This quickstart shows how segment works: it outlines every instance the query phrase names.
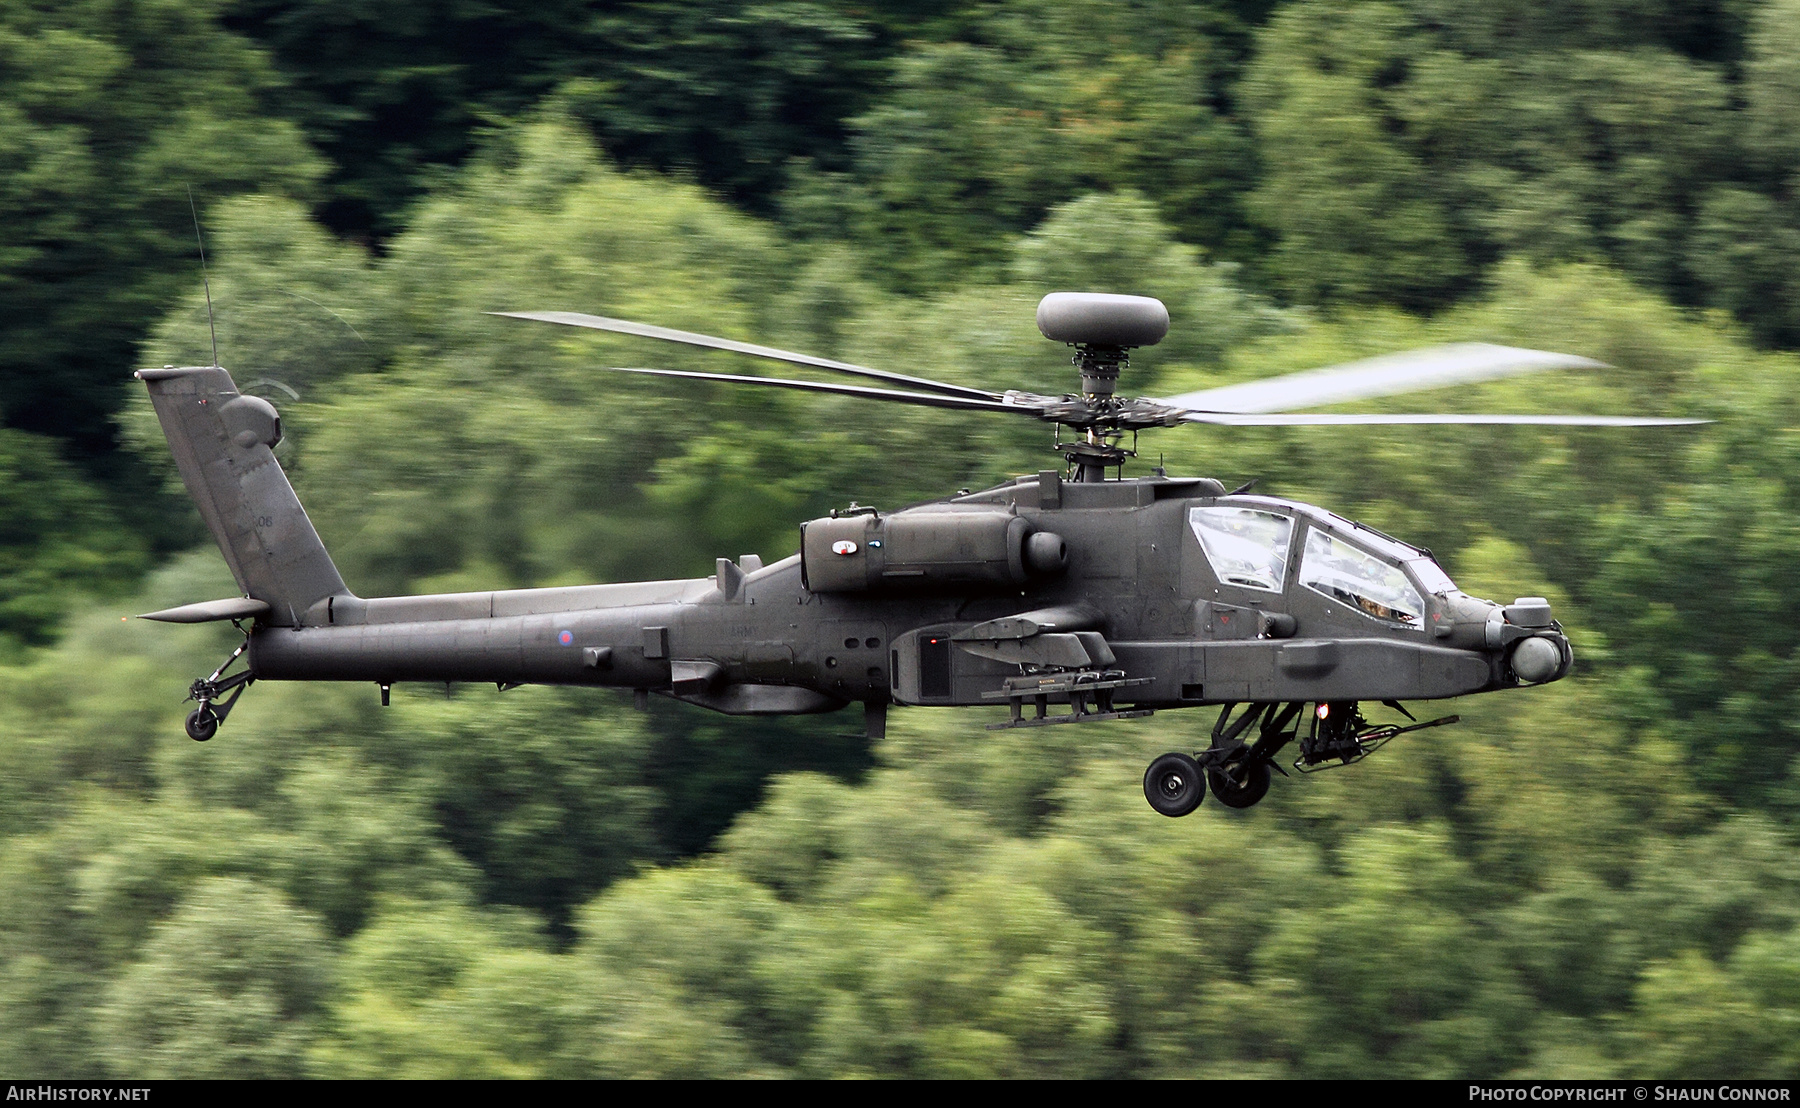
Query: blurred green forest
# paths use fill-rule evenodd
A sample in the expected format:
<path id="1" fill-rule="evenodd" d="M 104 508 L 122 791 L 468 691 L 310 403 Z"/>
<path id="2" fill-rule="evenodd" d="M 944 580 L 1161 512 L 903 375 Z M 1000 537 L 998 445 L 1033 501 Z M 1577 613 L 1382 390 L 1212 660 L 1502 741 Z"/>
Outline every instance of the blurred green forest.
<path id="1" fill-rule="evenodd" d="M 417 0 L 0 0 L 0 1073 L 18 1077 L 391 1076 L 1800 1077 L 1800 147 L 1800 0 L 1399 0 L 1132 0 L 421 3 Z M 1625 433 L 1541 428 L 1175 429 L 1145 440 L 1145 460 L 1321 504 L 1432 548 L 1469 593 L 1550 596 L 1577 644 L 1577 673 L 1552 687 L 1456 703 L 1464 724 L 1405 737 L 1359 768 L 1279 783 L 1261 807 L 1164 820 L 1142 802 L 1140 774 L 1155 753 L 1200 745 L 1211 715 L 988 734 L 989 712 L 899 710 L 872 744 L 858 714 L 753 722 L 588 690 L 399 687 L 386 711 L 369 687 L 258 685 L 211 744 L 181 735 L 182 692 L 233 646 L 229 629 L 143 625 L 127 615 L 235 592 L 180 488 L 131 367 L 211 360 L 193 214 L 204 228 L 221 362 L 284 412 L 283 462 L 351 587 L 366 595 L 706 574 L 716 556 L 791 554 L 799 522 L 852 500 L 892 507 L 1045 467 L 1049 432 L 966 415 L 604 374 L 606 364 L 743 371 L 731 357 L 486 317 L 491 309 L 579 310 L 654 322 L 983 386 L 1062 392 L 1069 368 L 1031 321 L 1043 292 L 1081 287 L 1162 297 L 1175 329 L 1131 366 L 1124 391 L 1158 396 L 1444 341 L 1483 340 L 1584 354 L 1617 367 L 1397 399 L 1392 408 L 1704 416 L 1706 428 Z"/>

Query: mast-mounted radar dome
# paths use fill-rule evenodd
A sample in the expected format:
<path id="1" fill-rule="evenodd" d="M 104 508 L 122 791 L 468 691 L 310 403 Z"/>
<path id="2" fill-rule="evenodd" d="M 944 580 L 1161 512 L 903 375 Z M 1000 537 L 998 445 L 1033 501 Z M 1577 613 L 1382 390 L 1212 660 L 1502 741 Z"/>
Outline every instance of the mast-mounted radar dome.
<path id="1" fill-rule="evenodd" d="M 1157 344 L 1169 332 L 1168 310 L 1161 301 L 1151 297 L 1097 293 L 1056 292 L 1043 297 L 1037 311 L 1037 326 L 1046 338 L 1064 343 L 1127 349 Z"/>
<path id="2" fill-rule="evenodd" d="M 1128 349 L 1157 344 L 1169 331 L 1169 316 L 1165 305 L 1156 298 L 1117 294 L 1058 292 L 1044 296 L 1037 310 L 1037 322 L 1042 335 L 1075 346 L 1077 353 L 1073 360 L 1081 372 L 1082 393 L 1092 398 L 1112 397 L 1121 367 L 1128 362 Z"/>

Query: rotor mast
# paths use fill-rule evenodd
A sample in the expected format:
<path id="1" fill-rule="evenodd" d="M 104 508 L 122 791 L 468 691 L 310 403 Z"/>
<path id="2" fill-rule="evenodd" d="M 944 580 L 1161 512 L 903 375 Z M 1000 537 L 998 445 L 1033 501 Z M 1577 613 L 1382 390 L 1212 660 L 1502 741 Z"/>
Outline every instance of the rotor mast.
<path id="1" fill-rule="evenodd" d="M 1120 466 L 1133 454 L 1108 439 L 1121 431 L 1116 417 L 1122 414 L 1114 396 L 1120 372 L 1129 365 L 1128 348 L 1114 345 L 1075 343 L 1076 354 L 1070 360 L 1080 371 L 1081 391 L 1080 398 L 1086 410 L 1081 415 L 1091 418 L 1093 422 L 1058 424 L 1081 431 L 1082 439 L 1065 442 L 1058 438 L 1056 446 L 1072 467 L 1072 478 L 1079 483 L 1098 483 L 1104 481 L 1106 470 Z"/>

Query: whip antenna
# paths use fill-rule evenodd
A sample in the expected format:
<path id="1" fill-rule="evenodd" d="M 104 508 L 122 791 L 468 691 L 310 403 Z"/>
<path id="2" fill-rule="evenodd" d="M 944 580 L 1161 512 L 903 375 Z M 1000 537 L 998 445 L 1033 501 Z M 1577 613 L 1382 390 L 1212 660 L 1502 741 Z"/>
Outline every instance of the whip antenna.
<path id="1" fill-rule="evenodd" d="M 196 237 L 203 269 L 203 285 L 206 297 L 209 331 L 211 338 L 214 368 L 219 368 L 219 362 L 216 332 L 210 295 L 210 284 L 207 271 L 203 240 L 190 185 L 187 191 L 196 232 Z"/>

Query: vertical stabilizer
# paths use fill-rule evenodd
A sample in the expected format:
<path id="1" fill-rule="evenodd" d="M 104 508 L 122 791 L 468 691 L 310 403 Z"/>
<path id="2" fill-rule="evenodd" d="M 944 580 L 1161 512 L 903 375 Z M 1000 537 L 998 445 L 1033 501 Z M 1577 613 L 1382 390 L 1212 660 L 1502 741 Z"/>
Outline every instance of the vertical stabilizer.
<path id="1" fill-rule="evenodd" d="M 216 367 L 142 369 L 134 375 L 144 381 L 184 483 L 245 596 L 270 604 L 269 622 L 282 627 L 329 622 L 327 599 L 350 594 L 271 450 L 281 437 L 280 419 L 273 406 L 259 397 L 240 395 L 226 370 Z M 325 611 L 308 614 L 317 605 Z"/>

